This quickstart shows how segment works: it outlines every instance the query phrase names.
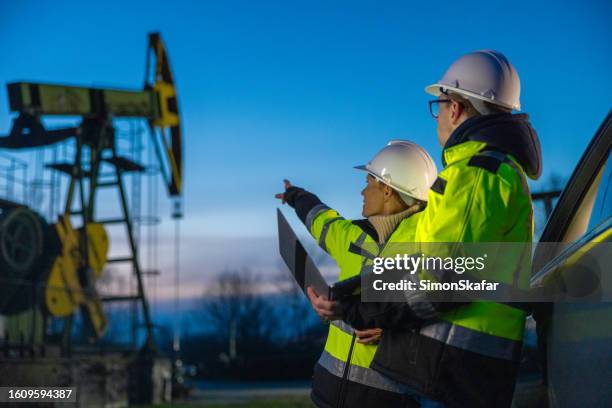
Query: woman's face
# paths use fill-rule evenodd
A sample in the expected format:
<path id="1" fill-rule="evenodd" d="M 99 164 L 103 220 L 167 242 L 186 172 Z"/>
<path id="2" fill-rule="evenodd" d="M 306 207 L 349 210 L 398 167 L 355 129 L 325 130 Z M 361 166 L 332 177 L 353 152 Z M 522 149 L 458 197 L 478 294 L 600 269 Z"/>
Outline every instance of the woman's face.
<path id="1" fill-rule="evenodd" d="M 368 174 L 367 179 L 367 184 L 360 194 L 364 197 L 362 211 L 362 215 L 365 217 L 373 216 L 382 213 L 384 205 L 384 184 L 380 183 L 372 176 Z"/>

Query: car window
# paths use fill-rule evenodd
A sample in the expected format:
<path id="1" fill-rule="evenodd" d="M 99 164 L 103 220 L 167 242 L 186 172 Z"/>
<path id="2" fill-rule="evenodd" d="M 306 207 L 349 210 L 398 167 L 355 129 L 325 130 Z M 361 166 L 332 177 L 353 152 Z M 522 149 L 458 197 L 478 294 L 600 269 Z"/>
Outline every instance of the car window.
<path id="1" fill-rule="evenodd" d="M 540 237 L 540 243 L 555 242 L 561 244 L 557 246 L 538 245 L 533 258 L 534 271 L 538 271 L 554 258 L 567 246 L 573 244 L 606 220 L 610 215 L 610 204 L 612 192 L 610 185 L 610 173 L 612 166 L 608 159 L 612 143 L 612 110 L 606 118 L 585 150 L 579 162 L 564 189 Z"/>
<path id="2" fill-rule="evenodd" d="M 597 195 L 589 222 L 588 228 L 589 232 L 612 216 L 612 165 L 609 156 L 603 172 L 601 181 L 598 188 Z"/>
<path id="3" fill-rule="evenodd" d="M 541 242 L 561 242 L 570 243 L 575 241 L 589 231 L 609 214 L 606 201 L 610 201 L 609 192 L 606 198 L 606 193 L 608 189 L 610 166 L 607 162 L 612 144 L 612 110 L 598 130 L 583 154 L 550 217 L 541 237 Z"/>
<path id="4" fill-rule="evenodd" d="M 595 173 L 595 176 L 590 184 L 585 183 L 584 190 L 584 194 L 581 200 L 577 200 L 578 206 L 569 219 L 569 224 L 563 237 L 558 241 L 569 244 L 575 242 L 589 232 L 601 221 L 606 219 L 601 217 L 603 202 L 598 208 L 597 203 L 604 198 L 608 183 L 604 183 L 603 177 L 606 171 L 606 166 L 602 164 Z"/>

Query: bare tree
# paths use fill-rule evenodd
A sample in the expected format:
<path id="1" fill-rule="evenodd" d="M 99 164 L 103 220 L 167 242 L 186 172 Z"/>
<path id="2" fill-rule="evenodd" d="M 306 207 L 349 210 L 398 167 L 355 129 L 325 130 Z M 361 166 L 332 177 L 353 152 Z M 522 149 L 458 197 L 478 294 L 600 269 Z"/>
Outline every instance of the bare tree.
<path id="1" fill-rule="evenodd" d="M 227 342 L 227 352 L 220 357 L 231 361 L 235 359 L 242 353 L 257 349 L 264 343 L 270 342 L 277 320 L 274 315 L 271 303 L 258 293 L 260 278 L 246 269 L 240 270 L 227 270 L 218 275 L 214 285 L 204 293 L 202 300 L 202 312 L 206 323 L 216 334 L 220 340 Z"/>
<path id="2" fill-rule="evenodd" d="M 277 264 L 278 271 L 274 276 L 273 280 L 277 290 L 284 298 L 286 305 L 284 312 L 286 320 L 291 322 L 291 332 L 287 332 L 288 340 L 293 341 L 303 341 L 307 336 L 309 331 L 311 331 L 313 323 L 319 321 L 313 318 L 314 312 L 310 304 L 302 290 L 292 277 L 283 261 L 279 260 Z"/>

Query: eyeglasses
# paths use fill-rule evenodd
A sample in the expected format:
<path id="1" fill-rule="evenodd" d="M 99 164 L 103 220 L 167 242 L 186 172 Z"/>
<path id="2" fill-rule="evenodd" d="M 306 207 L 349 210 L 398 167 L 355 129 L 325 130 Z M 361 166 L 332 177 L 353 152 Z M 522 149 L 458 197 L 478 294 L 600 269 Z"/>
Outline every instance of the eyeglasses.
<path id="1" fill-rule="evenodd" d="M 453 101 L 449 99 L 435 99 L 437 100 L 432 100 L 428 101 L 429 105 L 429 109 L 430 113 L 435 120 L 439 117 L 439 104 L 444 103 L 450 103 Z"/>

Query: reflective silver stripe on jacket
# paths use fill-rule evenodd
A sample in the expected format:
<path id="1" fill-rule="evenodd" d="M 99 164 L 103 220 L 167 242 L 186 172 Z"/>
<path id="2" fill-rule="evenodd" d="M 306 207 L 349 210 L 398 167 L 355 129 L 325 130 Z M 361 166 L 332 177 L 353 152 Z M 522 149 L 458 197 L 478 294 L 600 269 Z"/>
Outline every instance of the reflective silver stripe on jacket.
<path id="1" fill-rule="evenodd" d="M 404 297 L 412 312 L 421 320 L 429 320 L 437 317 L 439 313 L 427 297 L 427 292 L 417 289 L 418 290 L 408 290 L 404 291 Z M 413 283 L 419 288 L 419 279 L 416 274 L 408 273 L 404 277 Z"/>
<path id="2" fill-rule="evenodd" d="M 428 320 L 438 316 L 439 312 L 435 308 L 431 302 L 427 298 L 427 293 L 422 291 L 413 291 L 409 290 L 404 292 L 407 304 L 408 304 L 412 312 L 419 318 L 423 320 Z"/>
<path id="3" fill-rule="evenodd" d="M 424 326 L 420 329 L 420 334 L 452 346 L 490 357 L 508 360 L 515 360 L 520 356 L 521 342 L 483 333 L 444 321 L 440 320 Z"/>
<path id="4" fill-rule="evenodd" d="M 312 231 L 312 224 L 315 218 L 321 213 L 330 209 L 326 204 L 320 203 L 315 206 L 308 212 L 306 217 L 305 224 L 309 231 Z"/>
<path id="5" fill-rule="evenodd" d="M 348 251 L 359 256 L 364 257 L 362 263 L 366 263 L 367 259 L 373 260 L 376 256 L 362 247 L 363 244 L 367 236 L 366 232 L 362 232 L 355 242 L 351 242 L 349 246 Z"/>
<path id="6" fill-rule="evenodd" d="M 364 243 L 367 236 L 368 235 L 364 232 L 363 231 L 354 243 L 355 245 L 360 246 Z"/>
<path id="7" fill-rule="evenodd" d="M 354 330 L 350 325 L 345 322 L 341 320 L 335 320 L 331 322 L 331 324 L 339 329 L 345 333 L 346 333 L 352 336 L 354 332 Z"/>
<path id="8" fill-rule="evenodd" d="M 321 234 L 319 238 L 319 246 L 324 250 L 327 252 L 325 241 L 329 228 L 333 222 L 341 220 L 345 220 L 344 219 L 343 217 L 334 217 L 336 218 L 329 219 L 323 226 Z"/>
<path id="9" fill-rule="evenodd" d="M 372 259 L 376 257 L 361 247 L 362 246 L 366 238 L 367 235 L 364 231 L 359 237 L 355 244 L 357 246 L 361 249 L 362 255 L 361 253 L 362 258 L 361 267 L 359 272 L 360 276 L 367 276 L 372 274 L 373 268 L 373 264 L 367 264 L 368 259 Z M 377 254 L 380 255 L 380 252 Z M 362 282 L 363 284 L 363 277 Z"/>
<path id="10" fill-rule="evenodd" d="M 348 375 L 348 380 L 378 389 L 402 394 L 410 392 L 410 388 L 387 377 L 372 369 L 350 364 Z M 345 366 L 345 362 L 338 359 L 326 351 L 324 351 L 319 359 L 318 363 L 333 375 L 342 378 Z"/>
<path id="11" fill-rule="evenodd" d="M 356 254 L 363 257 L 367 259 L 373 260 L 377 257 L 376 256 L 359 245 L 355 244 L 357 243 L 352 243 L 349 247 L 349 252 Z"/>

